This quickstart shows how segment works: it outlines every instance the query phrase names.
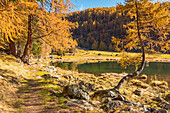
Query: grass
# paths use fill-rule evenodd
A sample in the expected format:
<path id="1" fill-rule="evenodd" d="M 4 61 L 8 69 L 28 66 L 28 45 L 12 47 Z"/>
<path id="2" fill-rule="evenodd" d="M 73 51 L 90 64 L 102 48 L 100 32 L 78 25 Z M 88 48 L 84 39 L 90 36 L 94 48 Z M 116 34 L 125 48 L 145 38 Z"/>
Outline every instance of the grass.
<path id="1" fill-rule="evenodd" d="M 63 56 L 63 60 L 67 62 L 67 61 L 70 62 L 78 62 L 78 64 L 81 64 L 87 62 L 94 62 L 103 61 L 107 61 L 111 59 L 112 60 L 116 60 L 120 59 L 123 53 L 106 51 L 101 51 L 91 50 L 87 50 L 77 49 L 75 53 L 76 54 L 70 53 L 66 53 L 66 56 Z M 170 54 L 146 54 L 146 59 L 150 61 L 156 61 L 153 59 L 159 59 L 160 62 L 161 59 L 170 59 Z M 133 57 L 141 55 L 141 53 L 135 53 L 127 52 L 126 55 Z M 56 55 L 52 55 L 54 58 L 60 61 L 60 60 L 62 61 L 61 59 L 57 59 L 60 57 Z M 97 54 L 101 53 L 100 54 L 100 55 Z M 170 60 L 168 60 L 169 63 Z"/>
<path id="2" fill-rule="evenodd" d="M 111 56 L 112 54 L 112 57 L 116 57 L 118 55 L 123 54 L 119 52 L 102 51 L 90 50 L 87 51 L 78 49 L 77 48 L 77 53 L 75 55 L 76 58 L 76 56 L 81 56 L 82 58 L 82 55 L 87 56 L 98 56 L 99 53 L 101 53 L 101 56 Z M 153 58 L 170 58 L 170 54 L 146 54 L 146 56 Z M 131 56 L 135 56 L 140 54 L 142 53 L 135 53 L 127 52 L 127 54 Z M 65 56 L 67 57 L 65 58 L 69 57 L 69 56 Z M 74 57 L 74 56 L 70 56 L 71 57 Z"/>

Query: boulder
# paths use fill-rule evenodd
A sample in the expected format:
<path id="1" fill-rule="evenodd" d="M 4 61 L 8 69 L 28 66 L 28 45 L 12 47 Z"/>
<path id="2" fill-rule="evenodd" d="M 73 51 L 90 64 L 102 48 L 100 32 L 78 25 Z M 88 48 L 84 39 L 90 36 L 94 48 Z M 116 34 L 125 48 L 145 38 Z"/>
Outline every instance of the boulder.
<path id="1" fill-rule="evenodd" d="M 100 90 L 95 92 L 92 96 L 92 98 L 101 97 L 99 98 L 110 97 L 114 100 L 118 100 L 125 101 L 126 99 L 118 90 L 114 89 L 109 89 L 111 90 Z"/>
<path id="2" fill-rule="evenodd" d="M 83 87 L 76 84 L 72 84 L 74 85 L 69 85 L 64 87 L 63 92 L 63 94 L 68 96 L 72 98 L 78 99 L 82 99 L 89 100 L 89 92 Z"/>
<path id="3" fill-rule="evenodd" d="M 117 100 L 114 100 L 109 102 L 100 108 L 104 109 L 106 111 L 116 109 L 114 108 L 119 108 L 123 106 L 123 103 L 121 101 Z"/>
<path id="4" fill-rule="evenodd" d="M 71 99 L 65 103 L 67 104 L 65 105 L 69 106 L 73 107 L 73 106 L 81 108 L 83 110 L 93 110 L 94 109 L 92 105 L 86 101 L 85 100 Z"/>

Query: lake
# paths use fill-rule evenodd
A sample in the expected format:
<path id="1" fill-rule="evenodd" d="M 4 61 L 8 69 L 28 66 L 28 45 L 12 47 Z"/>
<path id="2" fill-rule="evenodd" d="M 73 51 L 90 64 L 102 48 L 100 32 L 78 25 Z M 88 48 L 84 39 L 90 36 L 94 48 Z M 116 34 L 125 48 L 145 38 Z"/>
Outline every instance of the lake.
<path id="1" fill-rule="evenodd" d="M 51 64 L 54 65 L 56 67 L 62 67 L 60 68 L 67 70 L 71 70 L 86 73 L 100 74 L 101 73 L 120 73 L 124 72 L 126 73 L 130 73 L 134 72 L 135 68 L 135 66 L 130 66 L 125 69 L 120 66 L 121 65 L 116 62 L 104 62 L 90 63 L 78 64 L 74 62 L 68 62 L 60 63 L 62 62 L 58 62 Z M 149 76 L 155 76 L 159 79 L 157 80 L 163 80 L 168 81 L 169 84 L 170 82 L 169 78 L 170 76 L 170 63 L 160 62 L 151 62 L 147 64 L 146 64 L 144 69 L 142 73 L 143 74 L 145 74 Z"/>

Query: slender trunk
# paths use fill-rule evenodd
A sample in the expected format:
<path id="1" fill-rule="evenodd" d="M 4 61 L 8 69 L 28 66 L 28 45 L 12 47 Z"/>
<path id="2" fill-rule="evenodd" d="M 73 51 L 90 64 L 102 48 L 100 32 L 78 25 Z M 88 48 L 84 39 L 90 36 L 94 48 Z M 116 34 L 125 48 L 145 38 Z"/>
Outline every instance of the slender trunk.
<path id="1" fill-rule="evenodd" d="M 137 24 L 138 37 L 140 41 L 141 48 L 142 54 L 142 61 L 140 67 L 136 72 L 132 73 L 129 74 L 124 77 L 120 80 L 118 84 L 115 88 L 119 90 L 122 85 L 124 82 L 125 81 L 130 78 L 132 78 L 139 75 L 143 70 L 144 69 L 145 61 L 145 54 L 143 41 L 142 41 L 140 32 L 139 27 L 139 16 L 138 12 L 139 14 L 138 10 L 137 1 L 135 1 L 136 10 Z"/>
<path id="2" fill-rule="evenodd" d="M 17 52 L 17 57 L 21 57 L 21 37 L 18 41 Z"/>
<path id="3" fill-rule="evenodd" d="M 10 43 L 9 44 L 9 53 L 13 55 L 14 56 L 16 56 L 16 46 L 14 41 L 13 43 L 13 41 L 9 39 Z"/>
<path id="4" fill-rule="evenodd" d="M 21 60 L 25 63 L 29 64 L 29 60 L 30 50 L 32 46 L 33 39 L 32 34 L 32 23 L 31 25 L 32 18 L 32 14 L 31 14 L 29 15 L 28 16 L 28 31 L 27 42 L 25 46 L 24 52 L 21 58 Z"/>

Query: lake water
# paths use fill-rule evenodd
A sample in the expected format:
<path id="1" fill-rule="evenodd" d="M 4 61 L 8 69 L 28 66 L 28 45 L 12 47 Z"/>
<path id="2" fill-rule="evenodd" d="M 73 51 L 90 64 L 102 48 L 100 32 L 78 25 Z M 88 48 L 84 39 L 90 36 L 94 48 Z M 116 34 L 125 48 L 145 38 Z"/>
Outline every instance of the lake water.
<path id="1" fill-rule="evenodd" d="M 120 66 L 121 65 L 116 62 L 106 62 L 90 63 L 78 64 L 74 62 L 66 62 L 64 63 L 58 62 L 51 64 L 57 67 L 61 67 L 63 69 L 76 71 L 86 73 L 100 74 L 101 73 L 121 73 L 123 72 L 130 73 L 134 72 L 135 68 L 135 66 L 130 66 L 125 69 Z M 148 64 L 146 64 L 144 69 L 142 73 L 143 74 L 145 74 L 149 76 L 155 76 L 159 79 L 157 80 L 163 80 L 168 81 L 169 84 L 170 82 L 170 63 L 158 62 L 151 62 Z"/>

